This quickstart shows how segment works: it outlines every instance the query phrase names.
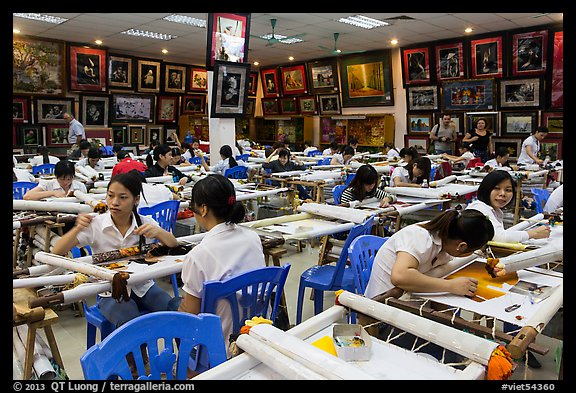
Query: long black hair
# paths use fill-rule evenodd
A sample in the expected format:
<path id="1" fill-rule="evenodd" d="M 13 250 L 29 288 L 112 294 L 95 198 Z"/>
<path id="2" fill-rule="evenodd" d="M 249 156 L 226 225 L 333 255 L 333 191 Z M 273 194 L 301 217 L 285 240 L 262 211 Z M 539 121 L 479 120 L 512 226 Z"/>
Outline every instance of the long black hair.
<path id="1" fill-rule="evenodd" d="M 236 201 L 236 195 L 234 186 L 229 179 L 219 174 L 212 174 L 200 180 L 193 185 L 191 196 L 191 205 L 196 212 L 201 205 L 206 205 L 215 217 L 227 223 L 239 223 L 243 221 L 245 216 L 245 206 L 240 202 Z"/>
<path id="2" fill-rule="evenodd" d="M 65 176 L 75 176 L 75 165 L 73 162 L 66 160 L 60 160 L 59 162 L 55 164 L 54 173 L 57 179 L 58 178 Z"/>
<path id="3" fill-rule="evenodd" d="M 350 183 L 346 188 L 350 188 L 354 196 L 357 200 L 362 201 L 366 197 L 366 193 L 364 185 L 369 184 L 376 184 L 371 192 L 372 195 L 378 187 L 380 178 L 376 170 L 373 166 L 368 164 L 364 164 L 357 169 L 354 177 Z"/>
<path id="4" fill-rule="evenodd" d="M 171 147 L 166 144 L 160 144 L 154 148 L 153 153 L 154 154 L 148 154 L 146 157 L 146 164 L 148 167 L 152 167 L 154 165 L 154 161 L 158 161 L 160 155 L 165 155 L 169 152 L 171 152 Z"/>
<path id="5" fill-rule="evenodd" d="M 109 182 L 107 187 L 107 191 L 113 183 L 119 183 L 127 189 L 132 195 L 135 198 L 142 194 L 142 175 L 136 170 L 131 170 L 130 172 L 117 174 L 111 178 Z M 139 216 L 137 207 L 136 203 L 133 207 L 132 211 L 135 217 L 137 226 L 142 226 L 142 221 L 140 215 Z M 141 248 L 144 243 L 144 236 L 140 235 L 139 240 L 139 248 Z"/>
<path id="6" fill-rule="evenodd" d="M 50 163 L 49 155 L 49 151 L 47 147 L 45 146 L 39 146 L 37 150 L 37 152 L 38 154 L 43 156 L 43 164 L 47 164 Z"/>
<path id="7" fill-rule="evenodd" d="M 413 177 L 413 169 L 414 165 L 423 171 L 422 175 L 416 178 L 417 184 L 422 184 L 423 180 L 429 180 L 431 169 L 431 160 L 426 157 L 418 157 L 413 159 L 405 166 L 409 173 L 409 179 L 411 180 Z"/>
<path id="8" fill-rule="evenodd" d="M 233 156 L 231 147 L 228 145 L 222 145 L 219 152 L 220 154 L 223 158 L 224 159 L 228 158 L 229 162 L 229 167 L 231 168 L 239 165 L 238 164 Z"/>
<path id="9" fill-rule="evenodd" d="M 513 197 L 507 205 L 514 203 L 516 194 L 516 183 L 511 175 L 507 171 L 503 170 L 494 170 L 486 175 L 482 180 L 477 191 L 477 199 L 481 201 L 490 206 L 491 206 L 490 195 L 493 189 L 501 182 L 506 180 L 510 180 L 512 187 L 512 191 Z"/>

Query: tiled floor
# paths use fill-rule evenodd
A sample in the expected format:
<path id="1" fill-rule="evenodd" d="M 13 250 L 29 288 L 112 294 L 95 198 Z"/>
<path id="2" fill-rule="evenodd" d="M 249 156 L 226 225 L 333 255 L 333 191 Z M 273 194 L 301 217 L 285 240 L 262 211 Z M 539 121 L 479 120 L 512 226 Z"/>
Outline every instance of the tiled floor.
<path id="1" fill-rule="evenodd" d="M 85 352 L 86 340 L 86 327 L 84 318 L 79 316 L 70 306 L 57 311 L 60 318 L 54 329 L 55 336 L 62 356 L 66 371 L 70 379 L 84 379 L 79 361 L 80 356 Z M 285 290 L 291 325 L 295 323 L 297 293 L 300 274 L 307 268 L 317 263 L 318 255 L 318 248 L 305 247 L 302 252 L 297 252 L 295 247 L 288 245 L 288 252 L 282 259 L 282 263 L 290 263 L 291 267 Z M 555 359 L 557 349 L 563 342 L 539 334 L 536 342 L 549 348 L 548 354 L 544 356 L 536 355 L 543 366 L 539 369 L 526 368 L 523 364 L 518 364 L 511 379 L 516 380 L 558 380 L 558 365 Z M 313 315 L 312 302 L 309 298 L 309 292 L 307 291 L 304 303 L 303 320 L 307 319 Z M 326 293 L 323 305 L 327 308 L 334 304 L 334 293 Z M 167 290 L 171 290 L 167 282 L 163 284 Z"/>

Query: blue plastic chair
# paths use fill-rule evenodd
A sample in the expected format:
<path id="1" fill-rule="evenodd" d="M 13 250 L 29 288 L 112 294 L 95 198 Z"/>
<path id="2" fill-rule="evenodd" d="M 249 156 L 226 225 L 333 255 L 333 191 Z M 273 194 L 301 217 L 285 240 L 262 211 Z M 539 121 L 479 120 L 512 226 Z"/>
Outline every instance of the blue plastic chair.
<path id="1" fill-rule="evenodd" d="M 330 165 L 331 159 L 332 158 L 326 157 L 328 158 L 320 159 L 319 158 L 318 165 Z"/>
<path id="2" fill-rule="evenodd" d="M 332 194 L 334 199 L 334 203 L 335 205 L 339 205 L 341 202 L 341 197 L 344 191 L 347 186 L 345 185 L 335 185 L 332 190 Z"/>
<path id="3" fill-rule="evenodd" d="M 247 177 L 247 171 L 248 167 L 239 165 L 236 166 L 231 168 L 226 169 L 224 175 L 226 178 L 239 179 L 246 179 Z"/>
<path id="4" fill-rule="evenodd" d="M 348 249 L 351 269 L 355 272 L 355 279 L 356 293 L 360 294 L 364 294 L 371 272 L 373 262 L 377 252 L 381 247 L 390 237 L 381 237 L 373 235 L 362 235 L 355 238 L 351 243 Z"/>
<path id="5" fill-rule="evenodd" d="M 309 157 L 312 157 L 320 155 L 322 155 L 322 152 L 319 150 L 313 150 L 315 151 L 311 151 L 307 153 L 308 158 Z"/>
<path id="6" fill-rule="evenodd" d="M 250 155 L 251 154 L 240 154 L 242 155 L 238 155 L 235 157 L 236 161 L 242 160 L 241 161 L 247 162 Z"/>
<path id="7" fill-rule="evenodd" d="M 193 156 L 195 157 L 191 157 L 188 161 L 189 161 L 189 163 L 197 165 L 201 165 L 202 161 L 201 157 L 199 156 Z"/>
<path id="8" fill-rule="evenodd" d="M 38 165 L 32 167 L 32 172 L 34 175 L 43 174 L 54 174 L 55 164 L 47 163 L 45 164 Z"/>
<path id="9" fill-rule="evenodd" d="M 546 204 L 546 203 L 550 196 L 550 192 L 546 189 L 535 188 L 531 188 L 531 192 L 536 205 L 536 212 L 539 213 L 543 213 L 543 209 Z"/>
<path id="10" fill-rule="evenodd" d="M 310 267 L 301 274 L 298 292 L 296 325 L 301 323 L 304 294 L 306 288 L 312 288 L 314 299 L 314 316 L 323 311 L 323 305 L 324 291 L 336 291 L 342 289 L 355 293 L 355 274 L 353 269 L 346 267 L 348 260 L 349 247 L 353 240 L 359 236 L 369 234 L 372 228 L 374 221 L 374 216 L 370 216 L 364 223 L 355 225 L 351 230 L 345 242 L 338 260 L 335 265 L 331 264 L 317 265 Z"/>
<path id="11" fill-rule="evenodd" d="M 38 184 L 39 183 L 31 182 L 13 182 L 13 200 L 22 200 L 27 191 L 37 186 Z"/>
<path id="12" fill-rule="evenodd" d="M 345 182 L 344 185 L 348 186 L 354 178 L 356 174 L 355 173 L 352 173 L 348 174 Z"/>
<path id="13" fill-rule="evenodd" d="M 202 347 L 209 360 L 209 367 L 215 367 L 227 360 L 226 348 L 222 332 L 220 319 L 217 315 L 201 314 L 197 315 L 183 312 L 163 311 L 142 315 L 124 324 L 109 335 L 105 340 L 86 351 L 80 359 L 85 380 L 109 380 L 113 379 L 132 380 L 133 376 L 126 356 L 131 353 L 133 357 L 139 379 L 162 380 L 186 380 L 190 356 Z M 146 373 L 142 352 L 146 353 L 149 361 L 150 373 Z"/>
<path id="14" fill-rule="evenodd" d="M 113 150 L 113 146 L 102 146 L 101 145 L 100 150 L 104 155 L 108 156 L 112 156 L 114 155 Z"/>

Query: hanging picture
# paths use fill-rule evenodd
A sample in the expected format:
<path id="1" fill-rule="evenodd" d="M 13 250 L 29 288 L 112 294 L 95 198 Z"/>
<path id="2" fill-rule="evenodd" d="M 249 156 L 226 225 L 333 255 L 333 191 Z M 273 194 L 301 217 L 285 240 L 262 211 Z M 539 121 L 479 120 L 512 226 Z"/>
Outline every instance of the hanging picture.
<path id="1" fill-rule="evenodd" d="M 159 125 L 148 125 L 147 127 L 146 138 L 145 144 L 149 145 L 155 141 L 159 143 L 160 144 L 164 143 L 163 134 L 163 126 Z"/>
<path id="2" fill-rule="evenodd" d="M 139 92 L 160 93 L 160 61 L 151 61 L 139 59 L 137 61 L 138 74 L 138 78 L 137 89 Z"/>
<path id="3" fill-rule="evenodd" d="M 435 46 L 436 60 L 436 67 L 437 79 L 440 81 L 446 80 L 461 79 L 465 77 L 463 46 L 463 42 L 456 42 L 447 44 Z"/>
<path id="4" fill-rule="evenodd" d="M 157 122 L 162 123 L 173 123 L 177 121 L 179 104 L 179 96 L 158 96 L 158 113 Z"/>
<path id="5" fill-rule="evenodd" d="M 404 147 L 414 147 L 420 155 L 426 155 L 428 150 L 429 142 L 430 141 L 428 136 L 420 136 L 408 135 L 404 135 Z"/>
<path id="6" fill-rule="evenodd" d="M 17 140 L 19 145 L 23 145 L 34 146 L 43 145 L 43 133 L 41 125 L 34 125 L 20 124 L 18 130 Z"/>
<path id="7" fill-rule="evenodd" d="M 515 161 L 519 156 L 523 139 L 521 138 L 511 138 L 497 137 L 493 137 L 494 151 L 498 151 L 499 148 L 505 148 L 509 155 L 509 159 L 513 159 Z"/>
<path id="8" fill-rule="evenodd" d="M 553 56 L 552 75 L 551 88 L 549 89 L 550 93 L 550 107 L 556 109 L 563 108 L 563 36 L 563 32 L 554 32 L 554 45 Z"/>
<path id="9" fill-rule="evenodd" d="M 216 61 L 214 64 L 214 77 L 211 101 L 210 117 L 223 118 L 240 117 L 245 114 L 247 98 L 247 93 L 250 65 L 249 63 L 236 63 Z"/>
<path id="10" fill-rule="evenodd" d="M 246 115 L 249 116 L 254 116 L 255 112 L 256 98 L 254 97 L 249 97 L 247 101 Z"/>
<path id="11" fill-rule="evenodd" d="M 13 123 L 29 123 L 31 119 L 30 112 L 30 99 L 26 97 L 17 97 L 13 96 Z"/>
<path id="12" fill-rule="evenodd" d="M 69 129 L 68 125 L 56 125 L 52 124 L 46 126 L 46 144 L 50 146 L 57 146 L 66 147 L 72 145 L 68 139 Z"/>
<path id="13" fill-rule="evenodd" d="M 77 91 L 107 92 L 107 52 L 105 49 L 91 48 L 81 45 L 69 45 L 69 74 L 70 90 Z"/>
<path id="14" fill-rule="evenodd" d="M 164 91 L 171 93 L 185 93 L 186 87 L 186 83 L 187 67 L 185 66 L 170 64 L 163 63 L 164 69 Z"/>
<path id="15" fill-rule="evenodd" d="M 273 68 L 263 69 L 260 70 L 261 78 L 263 86 L 263 96 L 266 98 L 279 97 L 279 93 L 278 72 L 277 68 Z"/>
<path id="16" fill-rule="evenodd" d="M 125 126 L 113 126 L 112 129 L 112 134 L 113 144 L 119 144 L 123 145 L 127 143 L 129 143 L 127 137 L 127 127 Z"/>
<path id="17" fill-rule="evenodd" d="M 67 112 L 73 115 L 75 114 L 74 109 L 74 98 L 64 98 L 60 99 L 50 98 L 34 98 L 35 116 L 35 123 L 65 123 L 63 115 Z"/>
<path id="18" fill-rule="evenodd" d="M 307 87 L 305 65 L 303 64 L 287 67 L 280 67 L 280 71 L 282 83 L 282 88 L 285 95 L 307 94 Z"/>
<path id="19" fill-rule="evenodd" d="M 64 95 L 64 78 L 65 72 L 64 68 L 65 60 L 64 54 L 65 46 L 64 42 L 60 42 L 34 38 L 13 37 L 13 94 Z"/>
<path id="20" fill-rule="evenodd" d="M 154 123 L 155 95 L 123 94 L 112 94 L 111 111 L 111 121 L 116 122 Z"/>
<path id="21" fill-rule="evenodd" d="M 538 115 L 537 111 L 526 111 L 524 112 L 501 112 L 501 127 L 502 135 L 513 135 L 524 134 L 526 137 L 532 134 L 538 125 Z"/>
<path id="22" fill-rule="evenodd" d="M 407 125 L 408 133 L 429 133 L 432 127 L 432 114 L 407 114 Z"/>
<path id="23" fill-rule="evenodd" d="M 494 98 L 495 94 L 494 79 L 478 79 L 476 80 L 468 80 L 443 82 L 442 93 L 443 111 L 473 110 L 490 110 L 495 108 Z"/>
<path id="24" fill-rule="evenodd" d="M 195 67 L 190 67 L 189 80 L 189 85 L 188 90 L 191 91 L 203 92 L 207 92 L 207 70 L 203 67 L 199 67 L 193 66 Z"/>
<path id="25" fill-rule="evenodd" d="M 80 95 L 80 121 L 84 126 L 86 128 L 94 128 L 92 127 L 100 128 L 108 126 L 109 96 Z"/>
<path id="26" fill-rule="evenodd" d="M 86 130 L 86 139 L 94 146 L 111 146 L 113 141 L 112 130 L 111 128 L 93 128 Z"/>
<path id="27" fill-rule="evenodd" d="M 408 103 L 408 110 L 411 111 L 430 111 L 439 110 L 438 85 L 431 85 L 429 86 L 415 86 L 407 87 L 407 93 L 406 95 Z"/>
<path id="28" fill-rule="evenodd" d="M 184 95 L 182 98 L 182 115 L 195 114 L 206 114 L 206 95 L 202 94 L 192 94 L 190 95 Z"/>
<path id="29" fill-rule="evenodd" d="M 326 95 L 318 95 L 319 105 L 319 111 L 321 115 L 326 115 L 341 114 L 340 98 L 339 94 L 330 94 Z"/>
<path id="30" fill-rule="evenodd" d="M 504 80 L 500 80 L 499 84 L 500 108 L 538 108 L 541 106 L 542 84 L 541 78 L 536 77 L 536 78 Z"/>
<path id="31" fill-rule="evenodd" d="M 206 59 L 207 70 L 213 70 L 216 61 L 222 61 L 238 63 L 247 63 L 249 43 L 250 27 L 250 13 L 237 14 L 229 13 L 208 13 L 207 29 L 208 33 Z"/>
<path id="32" fill-rule="evenodd" d="M 542 115 L 541 125 L 547 127 L 549 131 L 548 135 L 553 136 L 563 136 L 563 112 L 543 112 Z"/>
<path id="33" fill-rule="evenodd" d="M 266 115 L 275 115 L 280 114 L 279 99 L 275 98 L 263 98 L 261 99 L 263 114 Z"/>
<path id="34" fill-rule="evenodd" d="M 338 92 L 339 86 L 337 58 L 330 58 L 328 59 L 322 59 L 313 61 L 307 63 L 308 77 L 310 93 L 315 94 L 334 93 Z"/>
<path id="35" fill-rule="evenodd" d="M 554 161 L 562 159 L 562 139 L 555 139 L 547 138 L 540 142 L 540 149 L 537 154 L 538 158 L 544 160 L 548 155 L 551 161 Z"/>
<path id="36" fill-rule="evenodd" d="M 257 92 L 258 80 L 258 73 L 256 72 L 250 72 L 249 76 L 248 93 L 249 96 L 256 96 Z"/>
<path id="37" fill-rule="evenodd" d="M 133 87 L 133 58 L 122 55 L 110 54 L 108 60 L 108 87 L 132 89 Z"/>
<path id="38" fill-rule="evenodd" d="M 144 136 L 146 128 L 146 126 L 144 125 L 128 125 L 129 143 L 134 144 L 144 144 Z"/>
<path id="39" fill-rule="evenodd" d="M 318 108 L 316 98 L 316 96 L 298 96 L 298 109 L 300 114 L 305 115 L 318 115 Z"/>
<path id="40" fill-rule="evenodd" d="M 295 97 L 286 97 L 280 99 L 280 104 L 281 114 L 298 114 L 297 98 Z"/>
<path id="41" fill-rule="evenodd" d="M 342 106 L 347 107 L 380 106 L 390 106 L 394 105 L 393 98 L 393 90 L 390 53 L 390 50 L 382 50 L 384 51 L 369 52 L 357 55 L 344 56 L 340 60 L 340 73 L 342 80 Z"/>
<path id="42" fill-rule="evenodd" d="M 429 51 L 428 48 L 416 48 L 412 49 L 402 49 L 403 54 L 402 56 L 403 66 L 404 84 L 408 85 L 426 83 L 430 83 Z"/>
<path id="43" fill-rule="evenodd" d="M 474 78 L 485 77 L 498 78 L 503 76 L 502 39 L 501 35 L 497 37 L 494 37 L 476 40 L 471 40 L 472 70 L 472 77 Z"/>
<path id="44" fill-rule="evenodd" d="M 546 72 L 547 62 L 547 54 L 548 30 L 540 30 L 540 31 L 517 34 L 512 35 L 512 75 L 516 76 L 542 74 Z"/>
<path id="45" fill-rule="evenodd" d="M 471 133 L 476 127 L 478 120 L 482 119 L 485 121 L 486 125 L 485 129 L 494 136 L 500 135 L 499 132 L 499 112 L 468 112 L 465 114 L 466 118 L 466 133 Z"/>

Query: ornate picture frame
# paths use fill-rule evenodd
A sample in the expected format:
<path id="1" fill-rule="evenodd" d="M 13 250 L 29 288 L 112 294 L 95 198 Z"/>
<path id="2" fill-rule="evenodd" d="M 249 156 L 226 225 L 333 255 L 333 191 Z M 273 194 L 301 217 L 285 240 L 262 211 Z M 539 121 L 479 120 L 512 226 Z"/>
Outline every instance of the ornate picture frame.
<path id="1" fill-rule="evenodd" d="M 182 65 L 167 63 L 163 63 L 164 77 L 164 92 L 169 93 L 179 93 L 183 94 L 186 90 L 187 67 L 186 65 Z"/>
<path id="2" fill-rule="evenodd" d="M 442 85 L 442 97 L 443 111 L 489 110 L 495 109 L 496 105 L 495 100 L 495 84 L 494 79 L 474 79 L 454 81 L 445 81 Z"/>
<path id="3" fill-rule="evenodd" d="M 431 79 L 430 72 L 430 64 L 429 47 L 419 47 L 421 48 L 402 49 L 402 65 L 404 85 L 406 86 L 410 85 L 430 83 Z"/>
<path id="4" fill-rule="evenodd" d="M 103 96 L 87 95 L 81 94 L 79 97 L 80 117 L 80 121 L 84 126 L 86 128 L 97 128 L 108 127 L 109 123 L 109 104 L 110 100 L 109 96 Z"/>
<path id="5" fill-rule="evenodd" d="M 406 95 L 408 111 L 435 111 L 439 109 L 439 98 L 438 87 L 435 83 L 434 85 L 424 86 L 408 86 Z"/>
<path id="6" fill-rule="evenodd" d="M 252 71 L 251 71 L 249 75 L 248 91 L 248 95 L 251 96 L 256 96 L 257 94 L 258 80 L 258 72 Z"/>
<path id="7" fill-rule="evenodd" d="M 538 125 L 538 111 L 500 111 L 501 125 L 500 127 L 502 136 L 511 136 L 524 135 L 523 138 L 531 135 Z"/>
<path id="8" fill-rule="evenodd" d="M 547 67 L 547 60 L 548 30 L 541 30 L 531 32 L 514 34 L 512 37 L 512 76 L 537 75 L 546 73 Z"/>
<path id="9" fill-rule="evenodd" d="M 67 124 L 63 117 L 63 113 L 67 112 L 75 115 L 74 106 L 74 98 L 62 98 L 58 99 L 54 98 L 34 98 L 35 116 L 35 123 L 58 124 Z"/>
<path id="10" fill-rule="evenodd" d="M 280 72 L 282 83 L 282 90 L 284 95 L 293 95 L 306 94 L 308 93 L 307 86 L 306 73 L 305 64 L 300 64 L 291 66 L 284 67 L 280 67 Z"/>
<path id="11" fill-rule="evenodd" d="M 164 126 L 162 125 L 147 125 L 147 128 L 145 136 L 145 145 L 149 145 L 155 140 L 159 142 L 161 144 L 165 142 L 164 135 Z"/>
<path id="12" fill-rule="evenodd" d="M 554 161 L 562 159 L 562 148 L 563 138 L 556 139 L 550 138 L 546 138 L 540 142 L 540 149 L 537 155 L 538 158 L 545 159 L 546 156 L 550 156 L 551 161 Z"/>
<path id="13" fill-rule="evenodd" d="M 190 94 L 182 96 L 182 106 L 181 113 L 182 115 L 201 114 L 206 114 L 206 100 L 207 98 L 205 94 Z"/>
<path id="14" fill-rule="evenodd" d="M 247 102 L 246 112 L 246 116 L 248 116 L 252 117 L 255 115 L 256 97 L 248 97 Z"/>
<path id="15" fill-rule="evenodd" d="M 207 71 L 205 67 L 191 66 L 193 67 L 189 67 L 189 77 L 188 79 L 189 83 L 188 87 L 188 91 L 197 92 L 207 92 L 208 87 L 207 78 Z"/>
<path id="16" fill-rule="evenodd" d="M 494 150 L 497 151 L 501 147 L 505 147 L 509 155 L 509 159 L 512 161 L 516 161 L 518 159 L 521 149 L 522 142 L 522 138 L 498 137 L 493 137 Z"/>
<path id="17" fill-rule="evenodd" d="M 161 63 L 157 61 L 141 59 L 137 59 L 137 67 L 138 71 L 137 76 L 137 84 L 136 84 L 138 92 L 155 93 L 160 93 L 160 74 Z"/>
<path id="18" fill-rule="evenodd" d="M 93 146 L 97 146 L 100 144 L 104 146 L 112 146 L 113 142 L 112 128 L 103 127 L 105 128 L 98 128 L 86 129 L 86 138 Z"/>
<path id="19" fill-rule="evenodd" d="M 207 28 L 208 35 L 207 39 L 206 60 L 206 66 L 207 70 L 213 70 L 215 66 L 215 61 L 223 61 L 235 63 L 248 63 L 248 55 L 251 13 L 208 13 Z"/>
<path id="20" fill-rule="evenodd" d="M 311 94 L 324 94 L 337 93 L 339 89 L 338 63 L 336 58 L 323 59 L 307 62 L 306 66 L 308 73 L 309 88 Z"/>
<path id="21" fill-rule="evenodd" d="M 107 92 L 107 50 L 98 48 L 87 47 L 83 45 L 68 44 L 69 64 L 69 90 L 75 91 Z"/>
<path id="22" fill-rule="evenodd" d="M 127 126 L 123 125 L 119 125 L 121 126 L 112 126 L 111 129 L 113 145 L 118 144 L 123 145 L 129 143 L 128 141 L 127 134 Z"/>
<path id="23" fill-rule="evenodd" d="M 278 70 L 275 66 L 271 68 L 264 68 L 260 70 L 261 79 L 263 88 L 263 98 L 274 98 L 280 96 L 280 88 L 278 74 Z"/>
<path id="24" fill-rule="evenodd" d="M 158 96 L 158 104 L 157 123 L 174 123 L 177 121 L 179 112 L 179 106 L 180 96 Z"/>
<path id="25" fill-rule="evenodd" d="M 38 146 L 44 144 L 43 139 L 43 126 L 38 124 L 19 124 L 17 130 L 17 137 L 18 145 L 29 146 Z"/>
<path id="26" fill-rule="evenodd" d="M 465 79 L 464 46 L 463 41 L 434 46 L 435 47 L 436 63 L 436 72 L 438 81 Z"/>
<path id="27" fill-rule="evenodd" d="M 297 96 L 298 102 L 298 110 L 301 115 L 318 115 L 318 106 L 317 99 L 315 95 L 309 95 L 307 96 Z"/>
<path id="28" fill-rule="evenodd" d="M 245 114 L 248 94 L 247 91 L 250 68 L 250 63 L 239 63 L 214 61 L 214 77 L 211 101 L 211 105 L 210 116 L 216 118 L 229 118 L 240 117 Z"/>
<path id="29" fill-rule="evenodd" d="M 486 122 L 486 130 L 492 133 L 492 136 L 500 136 L 500 129 L 499 112 L 495 111 L 489 111 L 484 112 L 465 112 L 465 129 L 464 133 L 468 133 L 474 130 L 477 119 L 484 118 Z"/>
<path id="30" fill-rule="evenodd" d="M 340 94 L 325 94 L 323 95 L 318 95 L 318 103 L 319 111 L 320 115 L 337 115 L 341 114 L 342 110 L 340 99 Z"/>
<path id="31" fill-rule="evenodd" d="M 407 114 L 407 122 L 406 122 L 408 134 L 428 134 L 433 126 L 433 114 Z"/>
<path id="32" fill-rule="evenodd" d="M 497 36 L 495 37 L 486 38 L 471 41 L 471 56 L 472 60 L 471 64 L 472 72 L 472 78 L 482 78 L 486 77 L 493 78 L 499 78 L 503 76 L 503 59 L 502 36 Z"/>
<path id="33" fill-rule="evenodd" d="M 110 87 L 124 89 L 133 89 L 133 65 L 134 59 L 128 56 L 113 54 L 109 54 L 108 61 L 108 86 Z"/>
<path id="34" fill-rule="evenodd" d="M 46 145 L 49 146 L 68 147 L 73 145 L 68 141 L 69 128 L 67 124 L 50 124 L 46 126 Z"/>
<path id="35" fill-rule="evenodd" d="M 418 135 L 404 135 L 404 147 L 415 147 L 417 151 L 421 155 L 426 155 L 427 153 L 430 141 L 428 135 L 416 136 Z"/>
<path id="36" fill-rule="evenodd" d="M 516 109 L 521 108 L 528 108 L 532 109 L 541 107 L 543 103 L 542 96 L 543 82 L 541 77 L 532 77 L 534 78 L 511 79 L 501 79 L 499 82 L 499 94 L 500 100 L 499 104 L 500 108 L 512 108 Z"/>
<path id="37" fill-rule="evenodd" d="M 280 110 L 281 114 L 286 115 L 296 115 L 300 112 L 298 112 L 297 98 L 295 97 L 282 97 L 284 98 L 280 98 Z"/>
<path id="38" fill-rule="evenodd" d="M 146 125 L 128 125 L 128 135 L 129 143 L 131 144 L 135 144 L 140 145 L 145 143 L 145 141 Z"/>
<path id="39" fill-rule="evenodd" d="M 263 114 L 264 116 L 269 115 L 276 115 L 280 114 L 279 98 L 263 98 L 261 99 Z"/>
<path id="40" fill-rule="evenodd" d="M 31 106 L 29 97 L 21 97 L 13 96 L 13 117 L 12 119 L 13 123 L 29 123 L 31 120 L 31 114 L 30 110 Z"/>
<path id="41" fill-rule="evenodd" d="M 110 117 L 112 123 L 126 123 L 130 122 L 135 123 L 154 123 L 155 95 L 135 94 L 112 94 L 111 102 Z"/>
<path id="42" fill-rule="evenodd" d="M 541 119 L 541 125 L 547 127 L 549 131 L 548 135 L 562 137 L 563 135 L 563 112 L 542 112 Z"/>

